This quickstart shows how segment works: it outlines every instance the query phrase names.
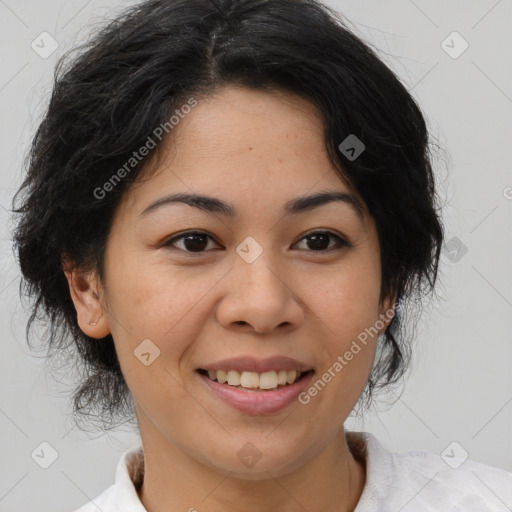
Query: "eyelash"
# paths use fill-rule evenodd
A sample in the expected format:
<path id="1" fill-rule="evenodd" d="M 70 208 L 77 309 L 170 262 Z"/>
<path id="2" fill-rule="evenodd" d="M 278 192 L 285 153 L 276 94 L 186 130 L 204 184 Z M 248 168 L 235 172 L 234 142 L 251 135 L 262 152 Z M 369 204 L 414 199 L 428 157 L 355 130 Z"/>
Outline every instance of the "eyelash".
<path id="1" fill-rule="evenodd" d="M 198 251 L 196 252 L 178 248 L 172 246 L 175 242 L 192 235 L 206 235 L 210 240 L 214 240 L 213 237 L 206 232 L 202 231 L 188 231 L 165 241 L 161 246 L 164 247 L 179 250 L 191 255 L 199 255 L 209 251 Z M 329 236 L 335 239 L 339 246 L 337 250 L 347 247 L 351 247 L 350 243 L 338 235 L 328 230 L 319 230 L 308 233 L 301 238 L 299 242 L 312 236 L 320 234 Z M 320 254 L 324 254 L 337 249 L 333 247 L 316 251 L 312 250 L 308 250 L 308 252 Z"/>

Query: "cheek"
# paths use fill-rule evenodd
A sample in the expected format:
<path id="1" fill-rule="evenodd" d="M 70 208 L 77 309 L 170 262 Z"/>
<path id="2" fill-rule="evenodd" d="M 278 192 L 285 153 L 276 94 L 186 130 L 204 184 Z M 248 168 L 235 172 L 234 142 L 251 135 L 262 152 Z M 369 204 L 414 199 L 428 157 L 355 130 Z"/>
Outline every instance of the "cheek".
<path id="1" fill-rule="evenodd" d="M 331 276 L 327 276 L 320 282 L 316 281 L 315 287 L 316 291 L 311 300 L 314 305 L 315 311 L 330 331 L 336 348 L 342 349 L 345 344 L 356 338 L 364 329 L 374 325 L 379 315 L 380 277 L 379 267 L 375 265 L 375 259 L 363 256 L 347 262 L 343 269 Z"/>
<path id="2" fill-rule="evenodd" d="M 376 322 L 379 318 L 378 304 L 380 287 L 380 275 L 370 270 L 361 271 L 358 265 L 349 271 L 337 274 L 338 279 L 325 280 L 315 295 L 314 310 L 320 321 L 321 339 L 317 349 L 318 354 L 322 348 L 321 366 L 301 399 L 307 410 L 308 404 L 313 403 L 319 417 L 325 415 L 335 424 L 343 423 L 357 401 L 367 382 L 375 356 L 378 337 L 378 333 L 375 329 Z"/>
<path id="3" fill-rule="evenodd" d="M 131 262 L 126 260 L 108 269 L 110 273 L 108 302 L 111 328 L 121 364 L 126 368 L 140 364 L 132 355 L 143 341 L 149 339 L 157 348 L 158 362 L 165 364 L 166 369 L 175 367 L 188 348 L 189 342 L 198 336 L 204 322 L 201 319 L 205 313 L 208 291 L 213 289 L 220 278 L 207 272 L 200 273 L 187 267 L 171 268 L 167 265 L 142 263 L 141 258 L 136 258 Z"/>
<path id="4" fill-rule="evenodd" d="M 207 291 L 212 288 L 217 280 L 205 276 L 192 279 L 181 272 L 146 271 L 146 273 L 133 273 L 128 277 L 117 282 L 115 295 L 111 297 L 112 315 L 116 317 L 112 324 L 112 332 L 120 365 L 127 384 L 138 404 L 143 404 L 151 410 L 157 410 L 165 405 L 170 418 L 177 414 L 190 400 L 182 385 L 182 376 L 179 371 L 181 362 L 189 356 L 194 346 L 192 341 L 199 337 L 204 324 L 203 318 L 207 313 L 207 300 L 201 301 Z M 167 397 L 173 397 L 172 403 L 167 403 Z M 116 286 L 112 280 L 112 289 Z"/>
<path id="5" fill-rule="evenodd" d="M 378 333 L 375 329 L 376 322 L 379 318 L 380 268 L 371 254 L 367 256 L 360 254 L 358 258 L 347 260 L 346 265 L 330 279 L 323 279 L 316 294 L 314 307 L 323 327 L 322 346 L 324 353 L 322 357 L 322 364 L 311 389 L 311 401 L 318 395 L 323 396 L 317 403 L 319 413 L 335 414 L 338 420 L 343 421 L 356 402 L 366 383 L 374 360 L 378 337 Z"/>

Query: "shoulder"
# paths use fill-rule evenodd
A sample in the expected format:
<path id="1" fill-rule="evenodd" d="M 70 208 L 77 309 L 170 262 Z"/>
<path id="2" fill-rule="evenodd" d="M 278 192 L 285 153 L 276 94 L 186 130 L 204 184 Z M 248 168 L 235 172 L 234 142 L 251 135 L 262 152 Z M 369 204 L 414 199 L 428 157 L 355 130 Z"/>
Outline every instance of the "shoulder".
<path id="1" fill-rule="evenodd" d="M 449 457 L 423 451 L 415 451 L 398 454 L 393 454 L 393 460 L 396 468 L 395 480 L 399 488 L 410 489 L 415 492 L 413 501 L 424 501 L 433 505 L 432 510 L 436 510 L 441 506 L 445 507 L 450 506 L 449 510 L 475 512 L 485 511 L 490 512 L 507 511 L 512 504 L 512 473 L 468 459 Z"/>
<path id="2" fill-rule="evenodd" d="M 142 445 L 136 445 L 127 449 L 122 455 L 117 465 L 114 484 L 107 488 L 95 498 L 73 512 L 145 512 L 145 509 L 139 499 L 137 489 L 143 478 L 144 470 L 144 454 Z"/>
<path id="3" fill-rule="evenodd" d="M 455 457 L 453 451 L 440 455 L 425 451 L 412 451 L 400 453 L 393 453 L 385 449 L 370 433 L 353 433 L 363 441 L 367 466 L 367 484 L 362 496 L 368 503 L 380 501 L 384 511 L 396 509 L 402 512 L 432 512 L 436 511 L 451 512 L 501 512 L 510 511 L 512 506 L 512 473 L 502 469 L 493 467 L 468 459 Z M 369 512 L 375 510 L 371 506 L 355 510 L 357 512 Z"/>

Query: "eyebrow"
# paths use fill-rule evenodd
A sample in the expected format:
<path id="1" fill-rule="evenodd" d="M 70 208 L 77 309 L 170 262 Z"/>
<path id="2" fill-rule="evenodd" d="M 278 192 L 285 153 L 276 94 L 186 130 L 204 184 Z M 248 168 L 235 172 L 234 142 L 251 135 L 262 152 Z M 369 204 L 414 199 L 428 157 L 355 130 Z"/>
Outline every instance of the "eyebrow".
<path id="1" fill-rule="evenodd" d="M 228 217 L 236 217 L 237 211 L 233 205 L 225 202 L 217 198 L 201 195 L 185 193 L 175 193 L 163 197 L 156 200 L 143 210 L 140 216 L 145 216 L 155 211 L 163 206 L 178 203 L 183 203 L 195 207 L 208 213 L 213 213 L 222 215 Z M 351 194 L 339 191 L 323 191 L 312 195 L 304 196 L 300 196 L 287 202 L 284 207 L 284 212 L 285 216 L 293 215 L 302 213 L 332 202 L 339 201 L 349 205 L 358 216 L 363 220 L 364 210 L 362 204 L 356 196 Z"/>

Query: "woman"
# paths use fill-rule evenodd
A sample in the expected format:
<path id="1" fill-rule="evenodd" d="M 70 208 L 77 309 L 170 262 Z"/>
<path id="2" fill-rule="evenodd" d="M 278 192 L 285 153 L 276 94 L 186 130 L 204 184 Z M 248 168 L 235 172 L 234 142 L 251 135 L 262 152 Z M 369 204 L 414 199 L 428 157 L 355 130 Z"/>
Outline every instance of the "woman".
<path id="1" fill-rule="evenodd" d="M 437 206 L 425 120 L 413 98 L 367 45 L 347 30 L 340 16 L 313 0 L 156 0 L 141 3 L 103 29 L 79 56 L 58 68 L 51 103 L 32 143 L 29 174 L 19 192 L 17 248 L 28 291 L 35 298 L 32 321 L 43 311 L 51 320 L 48 345 L 62 351 L 68 344 L 86 377 L 74 395 L 75 413 L 84 416 L 99 409 L 104 426 L 136 418 L 142 443 L 122 455 L 114 484 L 79 512 L 199 510 L 204 511 L 260 510 L 427 511 L 498 511 L 511 502 L 512 474 L 468 460 L 454 471 L 437 455 L 420 452 L 390 454 L 369 433 L 344 431 L 343 423 L 358 401 L 369 404 L 375 390 L 394 384 L 406 372 L 409 356 L 402 306 L 434 290 L 443 233 Z M 475 475 L 493 490 L 477 485 Z"/>

